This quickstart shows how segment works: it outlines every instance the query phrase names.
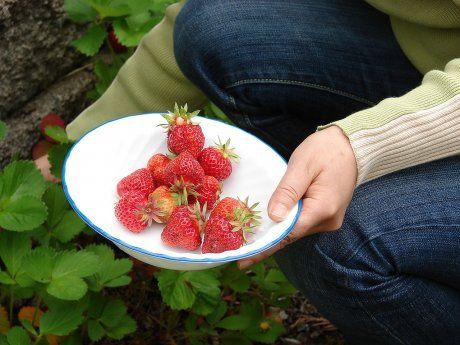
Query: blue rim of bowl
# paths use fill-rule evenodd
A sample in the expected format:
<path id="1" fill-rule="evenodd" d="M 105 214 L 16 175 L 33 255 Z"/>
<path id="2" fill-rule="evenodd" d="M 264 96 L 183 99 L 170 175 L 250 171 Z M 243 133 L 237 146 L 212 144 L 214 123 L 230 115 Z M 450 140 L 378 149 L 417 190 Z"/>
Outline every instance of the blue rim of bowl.
<path id="1" fill-rule="evenodd" d="M 302 200 L 299 200 L 296 214 L 292 222 L 284 232 L 274 240 L 262 247 L 242 255 L 238 255 L 215 259 L 210 258 L 204 259 L 196 259 L 184 257 L 173 257 L 168 255 L 151 252 L 139 247 L 131 245 L 117 238 L 112 236 L 105 231 L 94 224 L 82 213 L 73 200 L 68 191 L 66 179 L 66 168 L 67 162 L 73 150 L 79 142 L 92 132 L 101 127 L 109 123 L 125 119 L 129 117 L 157 115 L 161 117 L 161 113 L 139 113 L 125 116 L 107 121 L 91 130 L 85 134 L 75 142 L 67 153 L 64 161 L 61 175 L 63 188 L 66 197 L 74 211 L 94 230 L 102 236 L 116 244 L 142 254 L 159 259 L 178 262 L 201 263 L 223 263 L 242 259 L 253 256 L 275 246 L 284 238 L 285 238 L 295 225 L 299 217 L 302 206 Z M 221 121 L 202 117 L 196 117 L 216 122 L 226 125 L 241 131 L 253 137 L 268 147 L 286 163 L 286 160 L 272 147 L 254 135 L 238 127 L 229 125 Z"/>

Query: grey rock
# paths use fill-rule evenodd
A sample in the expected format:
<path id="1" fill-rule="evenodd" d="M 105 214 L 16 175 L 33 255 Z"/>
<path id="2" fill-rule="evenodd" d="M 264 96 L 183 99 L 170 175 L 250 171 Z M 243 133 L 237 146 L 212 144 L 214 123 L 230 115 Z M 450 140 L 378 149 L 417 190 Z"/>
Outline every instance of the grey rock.
<path id="1" fill-rule="evenodd" d="M 0 142 L 0 167 L 4 167 L 10 160 L 13 155 L 26 159 L 31 157 L 31 150 L 40 137 L 39 124 L 42 117 L 49 113 L 56 113 L 62 116 L 66 122 L 68 122 L 90 104 L 85 95 L 94 85 L 95 77 L 90 71 L 82 70 L 57 81 L 49 88 L 35 97 L 20 109 L 12 113 L 5 121 L 8 127 L 8 133 L 6 138 Z"/>
<path id="2" fill-rule="evenodd" d="M 81 35 L 85 28 L 70 21 L 66 16 L 63 6 L 63 0 L 0 0 L 0 119 L 4 119 L 9 116 L 12 111 L 21 107 L 32 97 L 50 85 L 60 76 L 64 75 L 80 64 L 85 58 L 70 46 L 70 42 Z"/>

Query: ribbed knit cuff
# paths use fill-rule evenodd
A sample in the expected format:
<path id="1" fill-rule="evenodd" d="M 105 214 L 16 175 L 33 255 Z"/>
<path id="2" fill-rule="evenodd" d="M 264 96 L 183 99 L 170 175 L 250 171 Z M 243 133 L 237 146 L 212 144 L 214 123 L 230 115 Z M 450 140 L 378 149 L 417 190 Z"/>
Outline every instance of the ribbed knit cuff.
<path id="1" fill-rule="evenodd" d="M 421 86 L 401 97 L 386 99 L 374 107 L 351 115 L 344 119 L 318 129 L 334 125 L 340 126 L 349 138 L 355 154 L 358 167 L 358 185 L 392 172 L 416 165 L 458 154 L 460 153 L 460 59 L 455 59 L 446 66 L 445 72 L 433 71 L 426 75 Z"/>

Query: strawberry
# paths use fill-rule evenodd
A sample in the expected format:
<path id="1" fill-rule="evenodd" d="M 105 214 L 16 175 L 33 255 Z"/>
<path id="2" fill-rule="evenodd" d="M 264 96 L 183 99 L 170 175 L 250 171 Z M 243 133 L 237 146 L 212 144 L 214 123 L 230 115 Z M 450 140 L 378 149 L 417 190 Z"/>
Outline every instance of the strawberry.
<path id="1" fill-rule="evenodd" d="M 202 248 L 202 253 L 220 253 L 229 250 L 237 249 L 244 245 L 245 242 L 242 231 L 233 231 L 233 227 L 229 220 L 221 216 L 210 218 L 209 219 L 206 224 L 204 238 Z"/>
<path id="2" fill-rule="evenodd" d="M 164 172 L 166 167 L 171 160 L 170 158 L 163 154 L 155 154 L 149 159 L 147 167 L 151 172 L 154 180 L 157 185 L 166 185 L 165 179 L 164 176 Z"/>
<path id="3" fill-rule="evenodd" d="M 219 143 L 214 147 L 208 147 L 202 150 L 197 159 L 207 175 L 213 176 L 220 181 L 221 181 L 229 177 L 232 171 L 232 164 L 231 159 L 236 160 L 239 158 L 237 154 L 234 153 L 234 149 L 230 147 L 230 139 L 228 139 L 226 143 L 222 144 L 219 138 Z"/>
<path id="4" fill-rule="evenodd" d="M 177 181 L 182 181 L 186 185 L 192 184 L 196 186 L 202 183 L 205 175 L 203 169 L 195 158 L 187 151 L 180 154 L 167 165 L 164 172 L 164 178 L 165 182 L 169 185 L 173 185 Z"/>
<path id="5" fill-rule="evenodd" d="M 202 249 L 202 253 L 220 253 L 229 250 L 239 249 L 246 241 L 245 233 L 252 233 L 253 228 L 260 224 L 258 213 L 255 209 L 258 204 L 255 204 L 249 207 L 247 203 L 247 199 L 243 202 L 233 198 L 225 198 L 218 203 L 212 212 L 206 224 Z"/>
<path id="6" fill-rule="evenodd" d="M 205 138 L 200 125 L 194 123 L 190 120 L 200 112 L 198 111 L 188 113 L 187 105 L 179 108 L 176 102 L 174 114 L 170 112 L 162 116 L 167 120 L 167 124 L 161 125 L 168 130 L 168 136 L 167 141 L 169 150 L 175 154 L 179 154 L 185 151 L 190 152 L 195 158 L 200 153 L 204 146 Z"/>
<path id="7" fill-rule="evenodd" d="M 56 141 L 50 137 L 45 133 L 45 128 L 48 126 L 57 126 L 62 128 L 65 129 L 65 123 L 63 119 L 58 115 L 53 113 L 50 113 L 42 118 L 39 127 L 42 134 L 48 142 L 57 143 L 57 141 Z"/>
<path id="8" fill-rule="evenodd" d="M 127 47 L 120 43 L 115 33 L 114 29 L 110 26 L 108 30 L 108 39 L 110 43 L 111 46 L 116 53 L 123 53 L 127 51 Z"/>
<path id="9" fill-rule="evenodd" d="M 115 206 L 115 217 L 129 230 L 136 233 L 142 232 L 151 222 L 149 203 L 146 196 L 136 191 L 129 191 L 124 194 Z"/>
<path id="10" fill-rule="evenodd" d="M 202 206 L 206 203 L 208 208 L 211 209 L 213 208 L 221 193 L 222 188 L 219 182 L 215 177 L 211 176 L 205 176 L 202 183 L 198 186 L 197 191 L 197 195 L 196 199 Z"/>
<path id="11" fill-rule="evenodd" d="M 174 188 L 169 188 L 165 186 L 159 186 L 150 194 L 148 198 L 151 206 L 151 216 L 156 222 L 161 223 L 167 223 L 172 213 L 178 205 L 187 204 L 187 197 L 185 197 L 185 200 L 172 190 Z"/>
<path id="12" fill-rule="evenodd" d="M 219 203 L 215 206 L 210 215 L 210 219 L 212 217 L 218 216 L 218 215 L 226 217 L 228 215 L 233 213 L 234 209 L 243 208 L 244 204 L 239 200 L 234 198 L 228 197 L 225 198 L 219 201 Z"/>
<path id="13" fill-rule="evenodd" d="M 123 196 L 123 194 L 129 191 L 137 191 L 141 194 L 147 197 L 147 195 L 151 193 L 155 189 L 155 185 L 153 180 L 152 175 L 148 169 L 144 168 L 135 171 L 118 182 L 117 187 L 117 192 L 119 196 Z"/>
<path id="14" fill-rule="evenodd" d="M 206 209 L 200 210 L 199 204 L 195 204 L 194 207 L 188 206 L 180 206 L 175 209 L 161 235 L 162 241 L 167 245 L 173 247 L 177 247 L 193 251 L 199 248 L 201 243 L 201 233 L 205 217 Z"/>
<path id="15" fill-rule="evenodd" d="M 48 141 L 44 140 L 39 140 L 34 146 L 32 150 L 32 156 L 34 160 L 35 160 L 47 154 L 53 145 L 53 144 Z"/>

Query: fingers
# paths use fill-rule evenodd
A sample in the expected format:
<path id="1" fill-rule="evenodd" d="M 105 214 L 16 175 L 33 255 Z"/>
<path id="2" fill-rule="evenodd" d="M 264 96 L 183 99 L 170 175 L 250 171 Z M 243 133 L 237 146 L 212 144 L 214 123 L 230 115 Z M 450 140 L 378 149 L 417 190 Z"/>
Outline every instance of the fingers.
<path id="1" fill-rule="evenodd" d="M 301 238 L 318 232 L 336 230 L 341 226 L 343 218 L 343 213 L 332 205 L 325 202 L 321 199 L 316 199 L 308 196 L 303 202 L 302 210 L 296 224 L 289 234 L 279 243 L 271 248 L 261 253 L 246 259 L 238 261 L 238 267 L 243 270 L 271 256 L 278 251 Z"/>
<path id="2" fill-rule="evenodd" d="M 307 162 L 305 158 L 301 160 L 297 159 L 294 156 L 289 163 L 286 171 L 270 200 L 268 208 L 268 214 L 271 219 L 278 222 L 284 220 L 289 212 L 305 193 L 312 180 L 307 168 Z"/>
<path id="3" fill-rule="evenodd" d="M 298 238 L 296 231 L 291 231 L 281 242 L 269 249 L 259 254 L 253 256 L 249 258 L 238 261 L 238 268 L 241 270 L 246 269 L 273 255 L 275 253 L 291 243 L 295 242 Z"/>

